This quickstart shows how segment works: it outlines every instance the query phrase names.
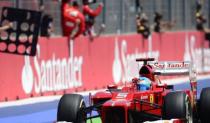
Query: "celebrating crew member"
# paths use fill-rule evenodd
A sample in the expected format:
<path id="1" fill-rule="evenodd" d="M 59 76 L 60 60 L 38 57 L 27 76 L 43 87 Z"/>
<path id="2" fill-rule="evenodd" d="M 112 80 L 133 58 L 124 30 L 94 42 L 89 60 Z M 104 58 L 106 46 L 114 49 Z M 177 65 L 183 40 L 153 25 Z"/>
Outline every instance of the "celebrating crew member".
<path id="1" fill-rule="evenodd" d="M 137 32 L 138 33 L 142 34 L 144 38 L 148 38 L 150 34 L 150 31 L 148 23 L 148 19 L 145 13 L 140 14 L 142 15 L 137 15 L 136 18 Z"/>
<path id="2" fill-rule="evenodd" d="M 172 22 L 168 21 L 164 21 L 162 20 L 163 16 L 163 15 L 158 12 L 155 12 L 154 23 L 155 23 L 154 26 L 154 32 L 158 32 L 156 33 L 162 32 L 166 30 L 170 30 L 175 24 L 175 21 L 170 21 Z"/>
<path id="3" fill-rule="evenodd" d="M 45 1 L 41 0 L 40 1 L 39 8 L 41 13 L 42 12 L 41 26 L 40 29 L 40 36 L 49 37 L 50 37 L 53 31 L 54 31 L 53 22 L 53 17 L 49 14 L 45 13 L 44 9 L 45 10 L 44 2 Z"/>
<path id="4" fill-rule="evenodd" d="M 154 28 L 154 32 L 160 32 L 161 28 L 161 25 L 162 15 L 157 12 L 155 12 L 155 16 L 154 21 L 155 23 Z"/>
<path id="5" fill-rule="evenodd" d="M 206 23 L 206 19 L 204 17 L 201 12 L 202 9 L 202 5 L 200 1 L 196 1 L 196 14 L 195 12 L 196 20 L 196 29 L 199 31 L 205 31 L 205 30 L 203 26 L 204 23 Z"/>
<path id="6" fill-rule="evenodd" d="M 206 19 L 203 15 L 201 11 L 202 10 L 202 6 L 201 1 L 197 1 L 196 4 L 196 14 L 195 12 L 196 20 L 196 29 L 199 31 L 204 32 L 205 36 L 205 38 L 208 42 L 209 40 L 209 49 L 210 47 L 210 29 L 204 27 L 205 22 L 206 24 Z"/>
<path id="7" fill-rule="evenodd" d="M 96 36 L 93 26 L 95 23 L 95 19 L 101 12 L 103 7 L 103 3 L 100 3 L 96 9 L 94 10 L 91 8 L 90 8 L 88 0 L 83 0 L 83 13 L 85 17 L 86 31 L 84 34 L 86 35 L 87 33 L 90 37 L 90 40 L 94 40 L 92 39 Z M 103 24 L 102 27 L 103 28 L 105 28 Z"/>
<path id="8" fill-rule="evenodd" d="M 73 1 L 72 6 L 69 5 L 69 2 L 71 2 L 71 0 L 62 0 L 61 10 L 62 14 L 61 17 L 62 15 L 62 27 L 63 35 L 68 37 L 72 39 L 74 39 L 84 32 L 85 30 L 85 20 L 84 16 L 79 10 L 79 6 L 77 2 L 78 1 Z"/>

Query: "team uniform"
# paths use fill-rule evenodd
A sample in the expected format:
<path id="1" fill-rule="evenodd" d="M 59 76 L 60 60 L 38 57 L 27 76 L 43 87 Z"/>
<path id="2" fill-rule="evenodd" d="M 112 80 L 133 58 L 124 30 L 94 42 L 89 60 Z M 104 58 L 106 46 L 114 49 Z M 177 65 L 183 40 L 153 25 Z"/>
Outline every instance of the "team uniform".
<path id="1" fill-rule="evenodd" d="M 63 35 L 69 37 L 73 39 L 77 37 L 85 31 L 85 20 L 84 16 L 79 10 L 77 7 L 69 6 L 68 2 L 64 2 L 62 1 L 61 11 L 62 13 L 61 17 L 62 19 L 62 27 Z M 76 33 L 74 34 L 72 36 L 72 33 Z M 77 25 L 77 24 L 79 24 L 78 28 Z"/>
<path id="2" fill-rule="evenodd" d="M 83 7 L 83 13 L 85 17 L 86 30 L 87 32 L 85 33 L 87 33 L 91 36 L 93 36 L 94 31 L 93 33 L 93 28 L 92 28 L 95 22 L 95 17 L 99 15 L 101 13 L 103 6 L 102 4 L 98 4 L 100 5 L 94 10 L 90 8 L 88 4 L 85 4 Z"/>

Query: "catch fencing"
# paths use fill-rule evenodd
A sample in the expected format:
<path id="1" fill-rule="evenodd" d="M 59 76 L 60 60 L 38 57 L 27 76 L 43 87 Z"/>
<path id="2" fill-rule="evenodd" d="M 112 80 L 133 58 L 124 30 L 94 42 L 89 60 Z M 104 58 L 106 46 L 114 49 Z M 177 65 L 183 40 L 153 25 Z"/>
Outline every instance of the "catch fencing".
<path id="1" fill-rule="evenodd" d="M 163 14 L 163 19 L 166 21 L 171 21 L 175 20 L 176 24 L 172 31 L 183 30 L 195 30 L 195 16 L 196 0 L 139 0 L 140 4 L 143 8 L 143 11 L 148 15 L 150 25 L 153 25 L 154 13 L 155 11 L 159 12 Z M 96 4 L 100 2 L 104 2 L 104 8 L 101 14 L 97 19 L 95 26 L 96 31 L 102 23 L 106 23 L 106 29 L 104 34 L 114 34 L 118 32 L 125 33 L 135 33 L 136 31 L 135 19 L 136 11 L 136 0 L 98 0 Z M 60 2 L 57 2 L 57 0 L 43 0 L 45 7 L 45 12 L 51 14 L 54 18 L 55 35 L 61 35 L 60 8 Z M 8 6 L 22 8 L 26 9 L 39 10 L 39 0 L 0 0 L 0 10 L 4 6 Z M 202 11 L 204 15 L 207 20 L 206 27 L 210 27 L 210 0 L 202 0 Z M 98 5 L 90 5 L 94 8 Z M 80 4 L 82 0 L 78 0 Z"/>

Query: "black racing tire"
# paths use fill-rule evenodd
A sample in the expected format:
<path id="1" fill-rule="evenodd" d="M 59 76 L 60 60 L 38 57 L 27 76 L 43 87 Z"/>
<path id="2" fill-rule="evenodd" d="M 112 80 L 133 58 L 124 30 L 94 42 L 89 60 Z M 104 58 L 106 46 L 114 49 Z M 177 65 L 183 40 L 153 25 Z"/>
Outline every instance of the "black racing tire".
<path id="1" fill-rule="evenodd" d="M 83 108 L 85 108 L 85 104 L 82 96 L 77 94 L 66 94 L 62 96 L 60 100 L 58 105 L 57 116 L 57 121 L 63 121 L 77 123 L 86 123 L 86 113 L 81 110 Z"/>
<path id="2" fill-rule="evenodd" d="M 206 87 L 208 88 L 203 88 L 201 92 L 200 99 L 200 109 L 199 114 L 201 121 L 201 123 L 210 123 L 210 87 Z"/>
<path id="3" fill-rule="evenodd" d="M 176 92 L 171 92 L 167 94 L 164 98 L 163 109 L 162 108 L 163 118 L 166 119 L 174 119 L 176 118 L 181 119 L 185 119 L 188 121 L 185 123 L 192 123 L 193 121 L 193 113 L 191 104 L 188 96 L 185 92 L 178 91 Z"/>

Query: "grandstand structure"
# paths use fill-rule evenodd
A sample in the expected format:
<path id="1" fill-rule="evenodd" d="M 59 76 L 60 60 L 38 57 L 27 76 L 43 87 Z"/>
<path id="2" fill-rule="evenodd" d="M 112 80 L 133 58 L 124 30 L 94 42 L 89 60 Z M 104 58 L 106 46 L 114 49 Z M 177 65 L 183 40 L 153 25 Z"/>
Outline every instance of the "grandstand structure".
<path id="1" fill-rule="evenodd" d="M 139 0 L 141 6 L 142 6 L 144 13 L 146 13 L 149 19 L 149 24 L 151 25 L 153 24 L 154 14 L 155 11 L 159 12 L 163 14 L 163 20 L 168 21 L 176 20 L 176 26 L 171 31 L 184 30 L 195 30 L 195 16 L 196 0 Z M 106 23 L 106 28 L 104 34 L 114 34 L 120 31 L 122 33 L 136 33 L 135 16 L 137 14 L 135 0 L 99 0 L 97 2 L 104 2 L 104 8 L 102 14 L 98 17 L 95 25 L 96 29 L 101 25 L 99 24 Z M 55 36 L 61 35 L 60 12 L 60 3 L 55 0 L 44 0 L 45 9 L 46 13 L 50 14 L 54 17 L 55 31 Z M 1 0 L 0 3 L 0 11 L 3 6 L 8 6 L 33 10 L 39 10 L 39 0 Z M 202 11 L 204 15 L 207 20 L 206 27 L 210 27 L 210 0 L 202 0 Z M 76 0 L 81 3 L 82 0 Z M 94 7 L 96 5 L 90 5 Z"/>

